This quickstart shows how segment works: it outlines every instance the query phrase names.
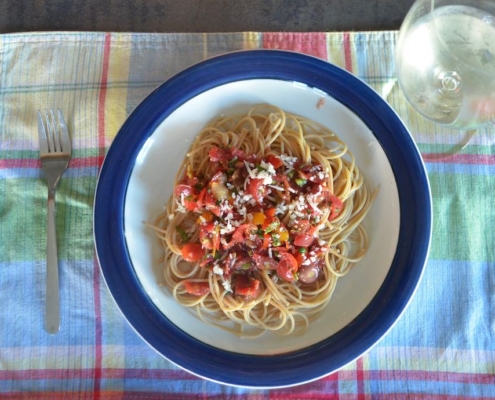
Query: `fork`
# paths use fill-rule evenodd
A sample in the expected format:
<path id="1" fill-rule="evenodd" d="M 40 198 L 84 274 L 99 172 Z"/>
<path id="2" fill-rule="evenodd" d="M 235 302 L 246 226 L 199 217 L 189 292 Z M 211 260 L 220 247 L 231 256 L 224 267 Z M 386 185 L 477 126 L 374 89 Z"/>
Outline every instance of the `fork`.
<path id="1" fill-rule="evenodd" d="M 41 165 L 47 181 L 48 191 L 47 214 L 47 251 L 46 284 L 45 330 L 52 335 L 58 332 L 60 325 L 60 309 L 58 263 L 55 215 L 55 195 L 58 182 L 68 166 L 71 158 L 71 142 L 66 123 L 60 110 L 38 110 L 38 124 L 39 144 Z"/>

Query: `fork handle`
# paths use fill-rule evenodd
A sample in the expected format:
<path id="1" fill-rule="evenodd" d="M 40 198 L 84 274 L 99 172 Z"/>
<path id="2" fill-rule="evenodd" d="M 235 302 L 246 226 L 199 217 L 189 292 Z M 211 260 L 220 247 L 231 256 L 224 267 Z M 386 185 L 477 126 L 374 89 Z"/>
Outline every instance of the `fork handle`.
<path id="1" fill-rule="evenodd" d="M 58 332 L 60 325 L 60 311 L 59 288 L 59 277 L 55 219 L 55 195 L 48 195 L 47 214 L 47 255 L 46 278 L 46 296 L 45 319 L 45 330 L 52 335 Z"/>

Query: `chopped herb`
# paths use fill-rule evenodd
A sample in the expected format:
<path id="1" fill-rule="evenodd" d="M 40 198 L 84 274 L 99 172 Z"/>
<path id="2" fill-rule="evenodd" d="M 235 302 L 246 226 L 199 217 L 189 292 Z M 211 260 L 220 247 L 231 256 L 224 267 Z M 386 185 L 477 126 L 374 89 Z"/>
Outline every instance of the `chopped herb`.
<path id="1" fill-rule="evenodd" d="M 295 181 L 296 184 L 301 187 L 304 186 L 307 182 L 307 180 L 302 178 L 296 178 Z"/>
<path id="2" fill-rule="evenodd" d="M 300 247 L 299 249 L 299 253 L 304 254 L 308 251 L 307 250 L 305 247 Z"/>
<path id="3" fill-rule="evenodd" d="M 287 174 L 288 178 L 292 179 L 294 176 L 295 172 L 296 171 L 292 170 Z"/>
<path id="4" fill-rule="evenodd" d="M 270 237 L 272 237 L 272 240 L 273 246 L 277 247 L 281 245 L 280 239 L 280 235 L 278 234 L 274 234 Z"/>
<path id="5" fill-rule="evenodd" d="M 276 220 L 275 220 L 266 227 L 265 232 L 265 233 L 269 233 L 278 229 L 280 225 L 280 221 Z"/>
<path id="6" fill-rule="evenodd" d="M 236 155 L 233 159 L 228 162 L 228 166 L 231 168 L 234 168 L 238 160 L 238 158 Z"/>
<path id="7" fill-rule="evenodd" d="M 176 230 L 180 237 L 182 243 L 186 243 L 189 241 L 189 237 L 188 235 L 182 227 L 178 226 L 177 228 L 176 226 Z"/>

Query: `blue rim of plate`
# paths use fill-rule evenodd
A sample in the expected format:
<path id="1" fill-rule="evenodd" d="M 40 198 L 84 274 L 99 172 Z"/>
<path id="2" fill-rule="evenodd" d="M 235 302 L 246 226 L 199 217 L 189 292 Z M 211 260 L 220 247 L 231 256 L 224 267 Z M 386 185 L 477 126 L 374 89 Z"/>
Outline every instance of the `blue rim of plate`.
<path id="1" fill-rule="evenodd" d="M 133 111 L 116 136 L 107 154 L 99 176 L 94 205 L 94 236 L 98 259 L 104 279 L 117 305 L 129 323 L 148 344 L 168 360 L 193 374 L 218 382 L 236 386 L 260 388 L 286 387 L 315 380 L 339 369 L 368 351 L 394 324 L 407 306 L 420 280 L 427 258 L 430 244 L 432 220 L 431 197 L 427 174 L 420 154 L 409 132 L 392 108 L 369 86 L 350 73 L 325 61 L 298 53 L 276 50 L 246 50 L 218 56 L 199 63 L 174 76 L 156 89 Z M 204 344 L 176 327 L 153 303 L 140 284 L 129 257 L 124 234 L 124 207 L 127 187 L 137 156 L 146 140 L 164 119 L 180 106 L 195 96 L 220 85 L 246 79 L 274 79 L 300 82 L 325 92 L 350 109 L 367 125 L 383 148 L 394 173 L 399 195 L 401 224 L 396 253 L 389 271 L 377 294 L 368 305 L 352 322 L 330 337 L 309 347 L 283 354 L 266 356 L 238 354 Z"/>

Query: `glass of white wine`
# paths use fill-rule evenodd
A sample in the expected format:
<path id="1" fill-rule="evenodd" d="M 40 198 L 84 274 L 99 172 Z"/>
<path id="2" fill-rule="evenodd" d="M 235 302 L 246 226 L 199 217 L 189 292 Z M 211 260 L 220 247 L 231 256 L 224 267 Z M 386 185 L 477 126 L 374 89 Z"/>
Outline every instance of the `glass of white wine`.
<path id="1" fill-rule="evenodd" d="M 415 109 L 427 119 L 443 126 L 458 130 L 471 131 L 495 123 L 495 0 L 416 0 L 400 28 L 396 51 L 396 65 L 399 84 L 406 98 Z"/>

